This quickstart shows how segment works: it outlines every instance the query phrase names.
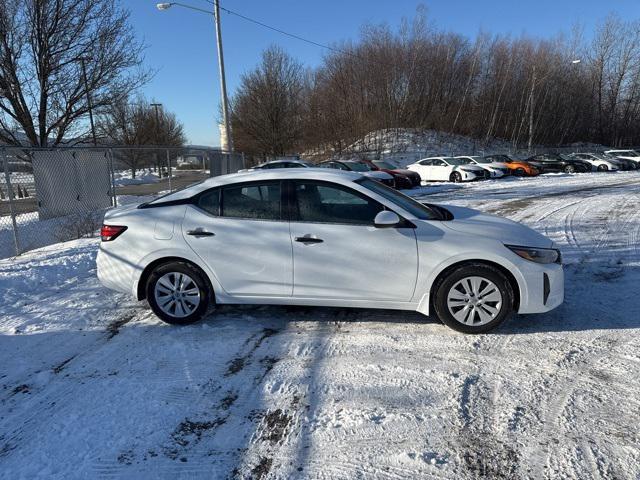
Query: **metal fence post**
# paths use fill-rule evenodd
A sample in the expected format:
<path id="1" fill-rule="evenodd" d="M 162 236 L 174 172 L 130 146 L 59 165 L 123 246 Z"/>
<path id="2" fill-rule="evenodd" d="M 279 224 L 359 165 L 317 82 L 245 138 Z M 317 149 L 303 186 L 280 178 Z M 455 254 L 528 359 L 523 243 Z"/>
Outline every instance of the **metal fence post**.
<path id="1" fill-rule="evenodd" d="M 16 255 L 21 255 L 20 246 L 17 222 L 16 221 L 16 216 L 14 208 L 14 196 L 11 183 L 8 161 L 8 157 L 5 150 L 3 148 L 2 153 L 2 158 L 4 165 L 4 170 L 6 183 L 8 191 L 9 204 L 10 210 L 10 214 L 12 223 L 14 242 Z"/>
<path id="2" fill-rule="evenodd" d="M 168 168 L 168 177 L 169 187 L 169 191 L 172 191 L 172 181 L 171 183 L 172 174 L 171 161 L 169 149 L 167 147 L 166 152 L 166 153 Z"/>
<path id="3" fill-rule="evenodd" d="M 112 198 L 112 203 L 113 207 L 117 207 L 117 200 L 115 180 L 115 175 L 113 161 L 113 149 L 108 149 L 107 153 L 111 184 Z"/>

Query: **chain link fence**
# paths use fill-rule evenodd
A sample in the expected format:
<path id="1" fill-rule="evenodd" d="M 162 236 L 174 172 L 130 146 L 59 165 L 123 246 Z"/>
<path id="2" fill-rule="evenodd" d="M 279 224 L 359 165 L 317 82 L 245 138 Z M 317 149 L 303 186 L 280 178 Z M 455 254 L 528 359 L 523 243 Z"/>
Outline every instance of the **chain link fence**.
<path id="1" fill-rule="evenodd" d="M 106 209 L 126 204 L 143 202 L 213 176 L 232 173 L 244 168 L 244 154 L 230 153 L 207 147 L 188 148 L 164 147 L 98 147 L 37 149 L 0 146 L 0 258 L 5 258 L 57 242 L 97 235 Z"/>

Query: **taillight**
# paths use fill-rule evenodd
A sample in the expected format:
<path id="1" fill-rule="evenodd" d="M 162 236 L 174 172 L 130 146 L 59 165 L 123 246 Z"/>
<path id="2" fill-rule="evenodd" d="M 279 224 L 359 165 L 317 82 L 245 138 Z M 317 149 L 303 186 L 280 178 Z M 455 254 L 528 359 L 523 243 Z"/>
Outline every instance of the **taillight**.
<path id="1" fill-rule="evenodd" d="M 105 242 L 113 240 L 122 234 L 129 227 L 125 226 L 103 225 L 101 229 L 101 240 Z"/>

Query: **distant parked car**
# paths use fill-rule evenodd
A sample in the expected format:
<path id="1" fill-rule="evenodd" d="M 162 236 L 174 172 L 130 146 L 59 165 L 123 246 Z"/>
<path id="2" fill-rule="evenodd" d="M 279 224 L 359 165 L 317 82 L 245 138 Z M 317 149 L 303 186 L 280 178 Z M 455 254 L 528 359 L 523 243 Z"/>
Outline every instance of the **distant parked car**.
<path id="1" fill-rule="evenodd" d="M 604 153 L 613 157 L 617 159 L 623 159 L 634 163 L 637 168 L 640 168 L 640 153 L 634 150 L 608 150 L 604 152 Z"/>
<path id="2" fill-rule="evenodd" d="M 406 169 L 399 168 L 384 160 L 360 160 L 369 166 L 373 170 L 379 170 L 393 175 L 396 183 L 396 188 L 403 189 L 408 189 L 420 186 L 421 182 L 420 175 L 416 172 Z"/>
<path id="3" fill-rule="evenodd" d="M 449 327 L 467 333 L 483 333 L 499 325 L 513 313 L 527 314 L 548 312 L 563 303 L 564 287 L 561 253 L 550 239 L 518 222 L 457 206 L 426 205 L 358 173 L 303 168 L 257 171 L 218 176 L 138 206 L 132 204 L 106 212 L 97 259 L 97 276 L 104 286 L 147 301 L 157 317 L 171 324 L 190 324 L 223 304 L 265 304 L 398 309 L 436 316 Z"/>
<path id="4" fill-rule="evenodd" d="M 268 169 L 287 168 L 309 168 L 314 166 L 307 162 L 299 160 L 275 160 L 263 163 L 242 171 L 248 171 Z"/>
<path id="5" fill-rule="evenodd" d="M 563 158 L 560 155 L 551 153 L 544 153 L 530 156 L 526 161 L 532 164 L 541 170 L 541 173 L 553 172 L 578 173 L 583 173 L 590 172 L 592 168 L 591 164 L 587 162 L 575 159 Z"/>
<path id="6" fill-rule="evenodd" d="M 476 165 L 470 160 L 466 158 L 440 157 L 430 157 L 419 161 L 406 167 L 418 173 L 423 181 L 450 181 L 455 183 L 486 179 L 490 178 L 490 173 L 485 169 Z"/>
<path id="7" fill-rule="evenodd" d="M 385 172 L 372 170 L 369 166 L 357 160 L 327 160 L 329 161 L 320 162 L 317 166 L 321 168 L 329 168 L 338 170 L 358 172 L 384 184 L 391 187 L 396 187 L 395 180 L 393 176 Z"/>
<path id="8" fill-rule="evenodd" d="M 594 170 L 602 172 L 611 171 L 616 171 L 621 169 L 620 164 L 611 158 L 607 158 L 601 155 L 590 153 L 574 153 L 569 155 L 569 158 L 571 158 L 587 162 L 591 164 Z"/>
<path id="9" fill-rule="evenodd" d="M 497 162 L 490 160 L 484 158 L 479 156 L 459 156 L 454 158 L 465 159 L 469 159 L 472 163 L 477 165 L 483 168 L 489 172 L 492 178 L 499 178 L 505 176 L 509 174 L 509 170 L 506 164 L 502 162 Z"/>
<path id="10" fill-rule="evenodd" d="M 502 163 L 506 165 L 512 175 L 517 176 L 536 176 L 540 174 L 540 170 L 533 165 L 523 160 L 517 160 L 503 154 L 497 154 L 495 155 L 489 155 L 484 157 L 485 160 Z"/>

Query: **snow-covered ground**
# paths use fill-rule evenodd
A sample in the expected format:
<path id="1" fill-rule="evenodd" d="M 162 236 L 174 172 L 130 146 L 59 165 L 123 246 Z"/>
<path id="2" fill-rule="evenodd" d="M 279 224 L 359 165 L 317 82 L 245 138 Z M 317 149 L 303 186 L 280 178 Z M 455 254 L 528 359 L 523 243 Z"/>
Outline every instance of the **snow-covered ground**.
<path id="1" fill-rule="evenodd" d="M 159 175 L 155 172 L 148 170 L 141 169 L 137 171 L 135 178 L 133 178 L 131 170 L 118 171 L 114 172 L 114 182 L 116 186 L 137 185 L 155 183 L 159 181 L 160 179 Z"/>
<path id="2" fill-rule="evenodd" d="M 566 264 L 566 303 L 559 309 L 546 315 L 518 316 L 490 335 L 468 336 L 456 333 L 432 319 L 408 312 L 294 307 L 226 307 L 199 324 L 181 328 L 163 324 L 140 303 L 100 287 L 95 277 L 96 239 L 78 240 L 48 247 L 0 262 L 0 386 L 0 478 L 19 478 L 404 478 L 489 479 L 600 478 L 638 479 L 640 474 L 640 315 L 640 175 L 631 172 L 606 175 L 560 175 L 469 184 L 428 186 L 411 192 L 421 200 L 470 206 L 522 221 L 560 243 Z"/>

